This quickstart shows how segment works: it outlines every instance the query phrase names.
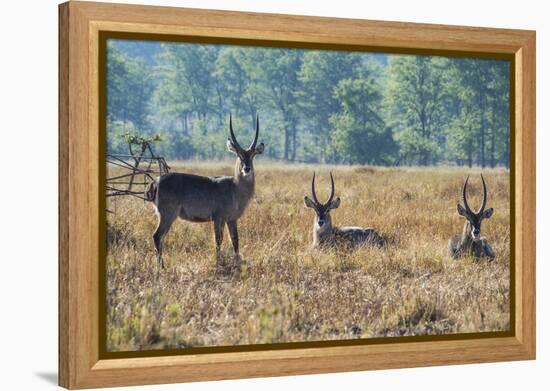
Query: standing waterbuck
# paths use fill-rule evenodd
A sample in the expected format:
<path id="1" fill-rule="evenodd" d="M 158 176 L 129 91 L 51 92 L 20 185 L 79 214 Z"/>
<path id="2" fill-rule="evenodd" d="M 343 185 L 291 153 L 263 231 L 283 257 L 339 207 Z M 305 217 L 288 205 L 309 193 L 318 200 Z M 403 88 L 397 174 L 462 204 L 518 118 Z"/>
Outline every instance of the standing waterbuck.
<path id="1" fill-rule="evenodd" d="M 221 176 L 209 177 L 183 173 L 172 173 L 164 175 L 159 179 L 157 184 L 152 184 L 147 191 L 146 197 L 154 203 L 159 220 L 157 228 L 153 235 L 153 239 L 157 254 L 158 263 L 164 268 L 162 257 L 163 238 L 177 217 L 193 222 L 213 222 L 215 236 L 216 254 L 218 265 L 221 258 L 220 248 L 222 244 L 224 226 L 227 225 L 231 239 L 236 260 L 239 261 L 239 243 L 237 221 L 243 214 L 254 193 L 255 185 L 255 176 L 253 162 L 255 155 L 264 153 L 264 143 L 257 144 L 259 132 L 259 117 L 256 118 L 256 126 L 254 139 L 248 149 L 242 148 L 235 137 L 230 116 L 229 126 L 230 137 L 227 141 L 227 148 L 237 156 L 233 176 Z"/>
<path id="2" fill-rule="evenodd" d="M 306 207 L 311 208 L 315 211 L 315 215 L 313 227 L 313 247 L 327 247 L 337 245 L 359 246 L 363 244 L 381 247 L 385 244 L 385 240 L 373 228 L 349 227 L 337 227 L 332 225 L 330 211 L 339 207 L 340 203 L 340 197 L 334 198 L 335 188 L 332 173 L 330 173 L 331 185 L 331 192 L 327 201 L 323 204 L 318 201 L 315 190 L 315 172 L 313 176 L 311 188 L 313 199 L 312 201 L 308 196 L 303 197 Z"/>
<path id="3" fill-rule="evenodd" d="M 471 255 L 476 258 L 487 257 L 491 259 L 496 256 L 486 238 L 480 236 L 481 226 L 482 221 L 491 217 L 493 213 L 493 208 L 485 209 L 487 198 L 487 187 L 482 174 L 481 176 L 483 191 L 483 195 L 481 207 L 477 212 L 472 211 L 469 206 L 467 200 L 467 190 L 469 175 L 465 180 L 462 191 L 462 199 L 464 206 L 459 203 L 457 205 L 457 210 L 458 214 L 466 219 L 462 234 L 453 236 L 448 243 L 449 252 L 452 258 L 456 259 L 464 255 Z"/>

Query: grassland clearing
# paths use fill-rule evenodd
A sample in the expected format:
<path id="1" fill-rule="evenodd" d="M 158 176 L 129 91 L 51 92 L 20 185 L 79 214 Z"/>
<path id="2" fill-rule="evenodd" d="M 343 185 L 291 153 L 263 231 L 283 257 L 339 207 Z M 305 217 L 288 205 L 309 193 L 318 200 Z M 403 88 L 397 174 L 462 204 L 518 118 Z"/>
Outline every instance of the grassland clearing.
<path id="1" fill-rule="evenodd" d="M 457 215 L 456 208 L 464 177 L 478 171 L 458 168 L 381 168 L 354 166 L 286 165 L 259 161 L 256 165 L 256 194 L 239 223 L 243 271 L 240 279 L 216 274 L 212 223 L 193 223 L 177 220 L 165 238 L 163 258 L 167 269 L 159 274 L 151 236 L 158 222 L 152 204 L 131 197 L 109 198 L 107 207 L 115 213 L 108 213 L 107 296 L 107 348 L 112 351 L 328 340 L 413 335 L 428 335 L 508 330 L 510 326 L 509 292 L 510 235 L 509 172 L 501 169 L 483 170 L 489 190 L 487 206 L 495 209 L 494 215 L 482 225 L 482 235 L 487 236 L 497 256 L 492 262 L 465 258 L 455 261 L 447 254 L 447 239 L 462 230 L 464 220 Z M 329 169 L 334 173 L 337 196 L 341 197 L 341 206 L 331 212 L 334 225 L 371 226 L 388 239 L 388 245 L 383 249 L 363 247 L 350 252 L 340 249 L 321 251 L 311 249 L 313 212 L 304 206 L 303 197 L 309 195 L 313 169 L 317 172 L 317 192 L 320 199 L 326 199 L 330 190 Z M 173 170 L 207 175 L 231 175 L 234 163 L 171 162 Z M 480 178 L 471 177 L 468 202 L 477 209 L 481 199 Z M 226 230 L 222 249 L 228 260 L 233 253 Z"/>

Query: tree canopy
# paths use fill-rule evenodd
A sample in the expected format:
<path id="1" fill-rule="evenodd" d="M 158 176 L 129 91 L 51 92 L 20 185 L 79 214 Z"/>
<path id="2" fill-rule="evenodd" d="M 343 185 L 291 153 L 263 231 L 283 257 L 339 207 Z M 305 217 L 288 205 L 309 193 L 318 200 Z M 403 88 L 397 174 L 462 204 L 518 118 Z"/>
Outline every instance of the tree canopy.
<path id="1" fill-rule="evenodd" d="M 225 45 L 109 40 L 107 48 L 107 111 L 108 151 L 123 152 L 123 135 L 133 132 L 144 136 L 162 134 L 162 141 L 155 145 L 157 152 L 169 159 L 222 159 L 227 156 L 225 148 L 230 112 L 238 139 L 246 140 L 252 137 L 256 115 L 260 116 L 261 138 L 267 145 L 266 154 L 270 159 L 294 162 L 387 165 L 429 165 L 444 164 L 492 166 L 508 166 L 510 157 L 510 107 L 509 103 L 510 65 L 508 61 L 454 57 L 378 54 L 363 52 L 277 48 Z"/>

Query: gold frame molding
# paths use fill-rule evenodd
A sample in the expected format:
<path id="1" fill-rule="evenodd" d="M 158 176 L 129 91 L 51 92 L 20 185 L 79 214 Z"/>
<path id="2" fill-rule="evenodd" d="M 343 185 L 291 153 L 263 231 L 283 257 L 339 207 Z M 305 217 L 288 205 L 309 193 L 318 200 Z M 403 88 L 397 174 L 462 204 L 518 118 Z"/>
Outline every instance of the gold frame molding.
<path id="1" fill-rule="evenodd" d="M 535 359 L 535 32 L 530 31 L 282 15 L 69 1 L 59 6 L 59 384 L 69 389 L 286 375 L 531 359 Z M 425 53 L 510 59 L 512 65 L 513 101 L 511 120 L 514 128 L 513 195 L 515 202 L 514 262 L 512 271 L 512 330 L 504 336 L 405 341 L 390 338 L 388 343 L 344 344 L 327 346 L 279 347 L 275 349 L 220 352 L 206 350 L 190 354 L 143 357 L 105 358 L 100 349 L 100 260 L 102 252 L 100 220 L 103 160 L 100 90 L 101 71 L 99 64 L 101 37 L 106 32 L 113 34 L 146 34 L 206 42 L 250 43 L 275 46 L 343 48 L 401 53 Z"/>

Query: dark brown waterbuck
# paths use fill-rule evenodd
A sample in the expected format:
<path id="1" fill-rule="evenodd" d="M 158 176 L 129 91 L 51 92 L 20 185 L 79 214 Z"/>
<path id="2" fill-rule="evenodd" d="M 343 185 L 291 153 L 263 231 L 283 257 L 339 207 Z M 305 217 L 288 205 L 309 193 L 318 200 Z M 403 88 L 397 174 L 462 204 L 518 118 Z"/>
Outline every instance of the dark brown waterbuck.
<path id="1" fill-rule="evenodd" d="M 452 258 L 456 259 L 464 255 L 470 255 L 476 258 L 487 257 L 491 259 L 496 256 L 486 238 L 480 236 L 481 232 L 481 224 L 483 220 L 491 217 L 493 213 L 493 208 L 485 209 L 487 198 L 487 187 L 482 174 L 483 196 L 481 206 L 477 212 L 472 211 L 469 206 L 467 200 L 467 190 L 469 175 L 465 180 L 462 191 L 462 199 L 464 206 L 459 203 L 457 205 L 457 210 L 458 214 L 466 219 L 462 234 L 453 236 L 448 243 L 449 252 Z"/>
<path id="2" fill-rule="evenodd" d="M 380 247 L 385 244 L 385 240 L 373 228 L 349 227 L 339 227 L 333 226 L 330 214 L 330 211 L 339 207 L 340 203 L 340 197 L 334 199 L 335 187 L 332 173 L 330 173 L 331 185 L 331 192 L 328 200 L 324 203 L 319 202 L 316 195 L 315 186 L 315 174 L 314 172 L 311 187 L 313 200 L 307 196 L 303 197 L 306 207 L 311 208 L 315 211 L 315 215 L 313 227 L 313 247 L 328 247 L 338 245 L 356 246 L 361 245 L 370 245 Z"/>
<path id="3" fill-rule="evenodd" d="M 154 203 L 159 220 L 157 228 L 153 235 L 159 265 L 164 268 L 162 257 L 163 238 L 177 217 L 193 222 L 213 222 L 215 236 L 216 256 L 219 263 L 221 257 L 220 250 L 223 239 L 224 226 L 227 225 L 236 259 L 239 260 L 239 243 L 237 221 L 243 214 L 254 193 L 255 186 L 254 157 L 264 152 L 264 143 L 257 145 L 259 130 L 259 117 L 256 118 L 256 127 L 254 139 L 247 149 L 242 148 L 235 137 L 230 116 L 229 126 L 230 137 L 227 141 L 227 148 L 237 156 L 233 176 L 221 176 L 209 177 L 183 173 L 170 173 L 159 178 L 158 183 L 150 186 L 146 195 L 148 199 Z"/>

